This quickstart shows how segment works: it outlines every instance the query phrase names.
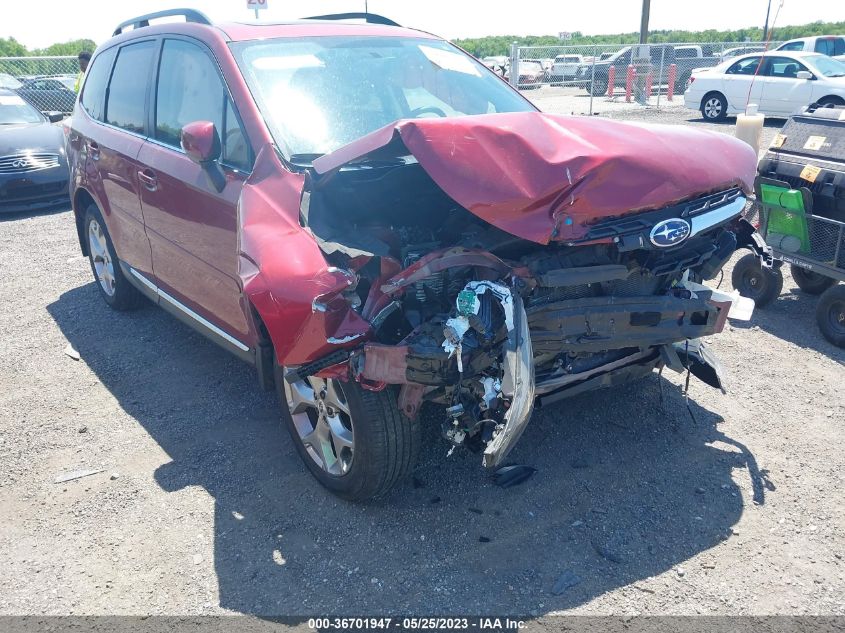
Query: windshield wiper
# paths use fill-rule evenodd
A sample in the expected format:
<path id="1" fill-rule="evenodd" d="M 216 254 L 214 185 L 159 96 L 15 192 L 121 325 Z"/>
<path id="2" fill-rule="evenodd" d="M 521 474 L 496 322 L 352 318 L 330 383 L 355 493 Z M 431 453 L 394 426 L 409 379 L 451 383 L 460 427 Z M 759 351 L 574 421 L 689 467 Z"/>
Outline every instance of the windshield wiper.
<path id="1" fill-rule="evenodd" d="M 312 164 L 314 160 L 323 156 L 323 153 L 296 153 L 290 155 L 289 162 L 296 165 L 303 166 L 307 166 Z"/>

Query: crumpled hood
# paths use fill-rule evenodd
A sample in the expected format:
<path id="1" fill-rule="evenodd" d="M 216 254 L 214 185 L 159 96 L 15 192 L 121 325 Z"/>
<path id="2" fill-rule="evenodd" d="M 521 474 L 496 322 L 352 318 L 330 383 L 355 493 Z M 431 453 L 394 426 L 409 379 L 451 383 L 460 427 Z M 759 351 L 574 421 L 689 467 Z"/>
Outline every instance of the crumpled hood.
<path id="1" fill-rule="evenodd" d="M 488 223 L 519 237 L 542 244 L 583 238 L 590 225 L 601 219 L 658 208 L 739 185 L 746 193 L 752 190 L 757 158 L 750 146 L 727 135 L 697 130 L 684 126 L 632 124 L 593 117 L 580 117 L 524 112 L 446 118 L 402 120 L 373 132 L 313 162 L 316 173 L 324 174 L 377 153 L 377 157 L 412 155 L 440 188 L 459 204 Z"/>

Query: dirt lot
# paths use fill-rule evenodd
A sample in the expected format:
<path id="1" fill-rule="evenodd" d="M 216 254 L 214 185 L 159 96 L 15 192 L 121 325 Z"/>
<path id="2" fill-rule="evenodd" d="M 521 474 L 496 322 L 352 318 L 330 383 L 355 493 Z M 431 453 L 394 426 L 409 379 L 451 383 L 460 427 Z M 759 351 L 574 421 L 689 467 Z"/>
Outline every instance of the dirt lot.
<path id="1" fill-rule="evenodd" d="M 279 420 L 274 396 L 260 391 L 253 371 L 152 305 L 130 314 L 113 314 L 98 297 L 86 260 L 79 255 L 70 211 L 0 219 L 0 614 L 178 614 L 475 613 L 546 614 L 563 611 L 588 614 L 845 614 L 844 476 L 845 352 L 823 341 L 813 321 L 815 298 L 802 296 L 788 276 L 781 299 L 747 323 L 735 322 L 712 343 L 732 377 L 728 396 L 693 381 L 688 411 L 675 374 L 568 401 L 538 412 L 511 458 L 539 470 L 522 486 L 502 490 L 492 485 L 477 456 L 458 452 L 450 457 L 434 432 L 413 480 L 380 504 L 352 505 L 331 497 L 307 474 Z M 688 110 L 670 113 L 617 113 L 612 116 L 703 126 Z M 83 467 L 104 472 L 65 483 L 54 483 L 57 476 Z M 557 578 L 567 570 L 579 581 L 558 596 L 551 592 Z M 82 355 L 76 362 L 62 352 L 69 341 Z M 730 133 L 732 125 L 707 126 Z"/>

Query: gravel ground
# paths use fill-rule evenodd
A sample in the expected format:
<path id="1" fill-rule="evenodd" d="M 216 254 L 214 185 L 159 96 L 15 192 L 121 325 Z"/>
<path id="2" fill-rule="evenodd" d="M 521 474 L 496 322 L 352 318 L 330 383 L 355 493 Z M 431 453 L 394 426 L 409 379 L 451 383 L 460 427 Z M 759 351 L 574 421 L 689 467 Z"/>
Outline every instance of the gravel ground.
<path id="1" fill-rule="evenodd" d="M 570 400 L 537 412 L 511 458 L 539 469 L 530 481 L 505 491 L 492 485 L 477 455 L 447 454 L 434 429 L 413 481 L 379 504 L 351 505 L 329 495 L 307 474 L 279 420 L 274 396 L 259 390 L 254 372 L 152 305 L 129 314 L 112 313 L 100 299 L 76 243 L 70 211 L 0 218 L 0 524 L 0 614 L 188 614 L 465 613 L 556 614 L 845 614 L 845 537 L 843 533 L 844 351 L 824 342 L 813 321 L 815 298 L 801 295 L 788 275 L 781 298 L 749 323 L 733 322 L 712 344 L 733 379 L 725 396 L 693 380 L 688 407 L 679 390 L 683 379 L 673 374 Z M 637 110 L 612 116 L 694 125 L 731 133 L 732 125 L 707 125 L 688 110 Z M 53 483 L 58 475 L 82 468 L 103 472 L 65 483 Z M 565 572 L 573 585 L 554 596 L 554 583 Z M 62 352 L 69 342 L 80 352 L 78 362 Z"/>

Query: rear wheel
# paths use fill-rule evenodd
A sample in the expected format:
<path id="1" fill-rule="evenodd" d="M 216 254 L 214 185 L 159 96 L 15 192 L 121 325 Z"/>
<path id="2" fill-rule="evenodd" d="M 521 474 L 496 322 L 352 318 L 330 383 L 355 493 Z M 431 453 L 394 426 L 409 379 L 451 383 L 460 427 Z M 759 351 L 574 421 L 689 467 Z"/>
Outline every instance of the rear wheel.
<path id="1" fill-rule="evenodd" d="M 818 100 L 818 103 L 823 106 L 831 105 L 836 106 L 845 105 L 845 101 L 841 97 L 833 96 L 828 96 Z"/>
<path id="2" fill-rule="evenodd" d="M 283 368 L 277 367 L 276 381 L 280 392 L 283 418 L 300 456 L 311 473 L 323 486 L 342 498 L 359 501 L 380 497 L 388 493 L 399 480 L 410 474 L 415 464 L 420 442 L 420 427 L 418 421 L 410 421 L 398 411 L 394 392 L 388 389 L 378 392 L 364 390 L 356 383 L 312 376 L 292 383 L 285 380 Z"/>
<path id="3" fill-rule="evenodd" d="M 726 98 L 719 92 L 707 94 L 702 100 L 700 108 L 701 113 L 704 119 L 711 122 L 717 122 L 725 120 L 727 113 L 728 104 Z"/>
<path id="4" fill-rule="evenodd" d="M 820 297 L 816 314 L 818 326 L 826 339 L 833 344 L 839 347 L 845 348 L 845 285 L 836 285 L 825 291 Z"/>
<path id="5" fill-rule="evenodd" d="M 811 295 L 819 295 L 837 282 L 834 279 L 805 269 L 791 264 L 790 269 L 793 279 L 802 291 Z"/>
<path id="6" fill-rule="evenodd" d="M 762 308 L 780 295 L 783 285 L 783 279 L 781 271 L 775 268 L 763 268 L 757 255 L 749 253 L 738 260 L 733 269 L 732 278 L 733 287 L 743 296 L 754 300 L 756 307 Z"/>
<path id="7" fill-rule="evenodd" d="M 91 204 L 86 210 L 85 214 L 84 227 L 89 256 L 89 262 L 100 294 L 108 305 L 115 310 L 122 311 L 134 309 L 141 303 L 142 295 L 125 277 L 119 265 L 119 261 L 101 213 L 95 204 Z"/>
<path id="8" fill-rule="evenodd" d="M 587 91 L 591 93 L 594 96 L 600 96 L 604 94 L 608 91 L 608 79 L 600 79 L 596 78 L 591 84 L 587 86 Z"/>

